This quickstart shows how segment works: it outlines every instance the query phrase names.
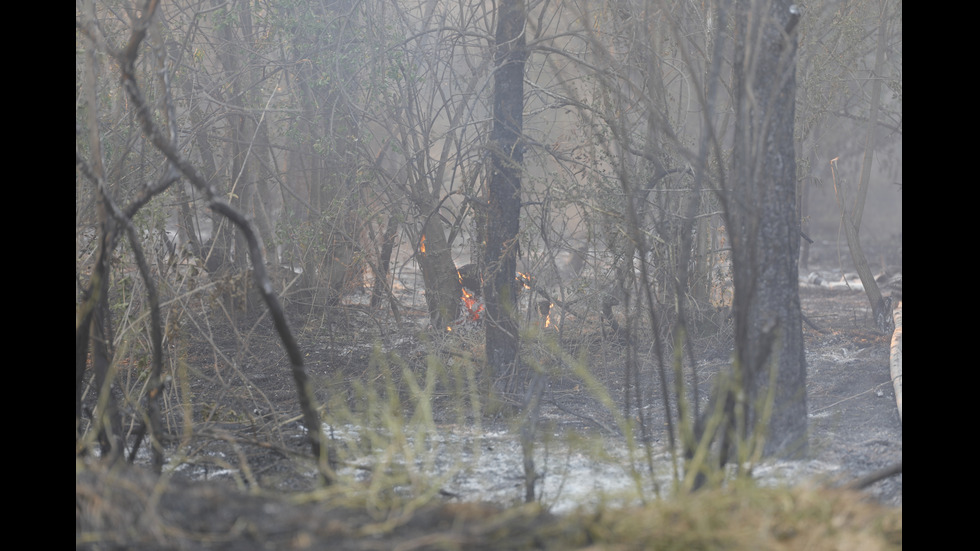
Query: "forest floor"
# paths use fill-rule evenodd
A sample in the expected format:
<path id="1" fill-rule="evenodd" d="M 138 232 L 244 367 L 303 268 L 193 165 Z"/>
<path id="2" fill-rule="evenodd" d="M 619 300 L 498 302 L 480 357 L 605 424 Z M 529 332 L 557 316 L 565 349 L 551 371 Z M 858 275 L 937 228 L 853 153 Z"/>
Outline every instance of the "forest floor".
<path id="1" fill-rule="evenodd" d="M 808 362 L 809 455 L 805 460 L 761 463 L 754 472 L 759 479 L 787 482 L 792 488 L 776 498 L 755 501 L 735 498 L 730 488 L 679 499 L 577 510 L 543 498 L 539 505 L 518 505 L 523 495 L 520 449 L 514 423 L 501 415 L 474 414 L 474 392 L 450 393 L 451 381 L 425 386 L 434 356 L 444 363 L 478 367 L 480 327 L 461 325 L 452 337 L 426 329 L 424 312 L 403 311 L 400 319 L 380 319 L 361 308 L 351 308 L 346 319 L 328 324 L 328 332 L 303 333 L 312 320 L 298 315 L 293 319 L 320 400 L 328 409 L 347 411 L 350 423 L 335 422 L 331 429 L 352 483 L 317 491 L 288 362 L 265 319 L 249 325 L 248 352 L 238 357 L 235 371 L 204 370 L 183 393 L 195 395 L 195 434 L 182 433 L 180 421 L 170 422 L 175 444 L 167 453 L 172 466 L 161 480 L 140 468 L 107 470 L 92 460 L 76 461 L 76 547 L 98 549 L 561 549 L 618 544 L 627 549 L 648 547 L 657 531 L 659 548 L 690 548 L 697 537 L 699 548 L 754 549 L 828 548 L 845 549 L 901 548 L 902 475 L 890 476 L 856 493 L 838 489 L 874 471 L 902 463 L 902 426 L 889 373 L 890 334 L 875 331 L 865 292 L 832 283 L 841 278 L 827 270 L 801 284 L 802 310 L 812 324 L 804 326 Z M 593 322 L 560 340 L 564 347 L 586 344 L 590 375 L 609 392 L 604 396 L 571 369 L 543 343 L 540 356 L 552 374 L 544 396 L 537 436 L 540 446 L 559 450 L 558 437 L 599 438 L 603 449 L 629 449 L 620 430 L 625 392 L 623 347 Z M 399 423 L 386 425 L 389 437 L 402 443 L 401 452 L 426 449 L 431 454 L 404 468 L 405 492 L 394 496 L 378 474 L 381 466 L 390 474 L 396 461 L 364 461 L 357 451 L 385 449 L 375 434 L 357 434 L 356 422 L 372 404 L 383 410 L 385 403 L 405 412 Z M 457 457 L 483 454 L 482 463 L 451 462 L 456 471 L 432 483 L 415 480 L 427 468 L 439 468 L 436 444 L 410 445 L 418 427 L 470 435 L 453 449 Z M 605 482 L 594 470 L 576 475 L 572 459 L 583 455 L 563 448 L 563 461 L 539 459 L 541 496 L 555 497 L 562 492 L 549 484 L 564 467 L 563 488 L 577 500 L 572 488 L 575 478 L 592 478 L 589 493 Z M 695 375 L 704 393 L 731 356 L 731 343 L 722 332 L 698 343 Z M 670 457 L 665 453 L 667 417 L 656 382 L 643 387 L 649 402 L 644 408 L 653 457 L 669 471 Z M 187 347 L 186 362 L 200 366 L 214 363 L 214 346 L 199 343 Z M 708 503 L 718 507 L 717 526 L 701 537 L 695 527 L 713 516 Z M 412 399 L 413 384 L 427 388 L 425 405 Z M 769 526 L 764 537 L 738 528 L 745 525 Z M 652 374 L 655 353 L 640 359 Z M 220 339 L 235 336 L 218 334 L 210 339 L 221 347 Z M 649 519 L 664 519 L 655 530 Z"/>

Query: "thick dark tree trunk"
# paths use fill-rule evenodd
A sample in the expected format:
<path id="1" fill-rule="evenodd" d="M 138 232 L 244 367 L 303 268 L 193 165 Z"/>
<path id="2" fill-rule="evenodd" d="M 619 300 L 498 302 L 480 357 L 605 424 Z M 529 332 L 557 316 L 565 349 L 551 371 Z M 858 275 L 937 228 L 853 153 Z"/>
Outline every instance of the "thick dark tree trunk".
<path id="1" fill-rule="evenodd" d="M 523 0 L 499 0 L 497 15 L 494 93 L 493 102 L 493 126 L 491 140 L 492 171 L 489 186 L 488 225 L 486 256 L 485 293 L 488 318 L 486 326 L 486 347 L 488 363 L 492 370 L 498 390 L 514 390 L 513 384 L 518 380 L 514 375 L 518 357 L 517 293 L 515 278 L 518 247 L 517 240 L 521 199 L 521 174 L 523 159 L 523 145 L 521 141 L 523 122 L 523 80 L 526 55 L 525 45 L 525 6 Z"/>
<path id="2" fill-rule="evenodd" d="M 429 215 L 423 226 L 422 240 L 418 245 L 418 261 L 422 271 L 426 293 L 425 297 L 431 321 L 434 327 L 444 329 L 449 328 L 459 315 L 462 295 L 462 289 L 450 249 L 441 224 L 437 220 L 437 216 Z"/>
<path id="3" fill-rule="evenodd" d="M 774 0 L 771 4 L 740 0 L 737 5 L 735 68 L 736 80 L 736 131 L 732 183 L 726 199 L 734 257 L 736 360 L 735 390 L 731 403 L 733 430 L 726 435 L 747 443 L 751 437 L 764 437 L 763 455 L 799 456 L 807 450 L 806 369 L 798 284 L 800 228 L 796 205 L 796 164 L 794 144 L 796 25 L 799 16 L 790 0 Z"/>

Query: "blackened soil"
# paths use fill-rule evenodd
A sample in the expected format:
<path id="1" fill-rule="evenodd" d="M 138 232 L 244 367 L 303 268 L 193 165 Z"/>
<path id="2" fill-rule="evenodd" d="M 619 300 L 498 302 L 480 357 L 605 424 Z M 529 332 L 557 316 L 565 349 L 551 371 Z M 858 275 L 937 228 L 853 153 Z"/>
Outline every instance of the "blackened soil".
<path id="1" fill-rule="evenodd" d="M 201 367 L 195 388 L 196 434 L 181 441 L 178 426 L 170 453 L 188 453 L 184 469 L 160 481 L 140 469 L 106 470 L 86 461 L 76 463 L 76 543 L 79 548 L 214 549 L 389 549 L 407 541 L 411 548 L 489 548 L 546 548 L 539 538 L 565 530 L 552 514 L 510 511 L 495 505 L 459 503 L 429 505 L 413 511 L 411 518 L 392 519 L 353 498 L 296 492 L 313 490 L 307 446 L 299 420 L 295 389 L 284 352 L 265 321 L 253 323 L 248 352 L 237 359 L 237 369 Z M 806 476 L 837 487 L 902 462 L 902 429 L 888 367 L 891 335 L 875 331 L 865 293 L 803 284 L 801 288 L 802 309 L 813 325 L 804 327 L 807 349 L 811 455 Z M 309 320 L 295 319 L 320 401 L 326 404 L 339 399 L 356 409 L 358 398 L 350 383 L 378 376 L 378 342 L 384 342 L 389 359 L 397 358 L 403 369 L 423 371 L 429 352 L 447 344 L 425 329 L 423 312 L 403 312 L 401 320 L 378 320 L 355 307 L 327 333 L 302 334 Z M 542 410 L 543 430 L 616 433 L 615 415 L 588 391 L 582 380 L 569 375 L 552 377 Z M 586 343 L 593 358 L 593 375 L 605 384 L 620 409 L 626 394 L 623 350 L 597 323 L 591 330 L 569 335 L 569 342 Z M 722 332 L 700 344 L 697 373 L 701 388 L 707 391 L 716 372 L 725 367 L 732 348 Z M 882 505 L 902 507 L 902 477 L 900 473 L 868 486 L 862 491 Z M 460 357 L 479 350 L 478 328 L 460 327 L 454 354 Z M 449 400 L 435 396 L 433 418 L 451 423 L 460 415 Z M 187 349 L 187 359 L 206 366 L 211 347 L 202 345 Z M 663 427 L 664 408 L 651 407 L 650 427 Z M 652 430 L 651 439 L 663 442 L 665 435 Z M 652 350 L 641 362 L 654 362 Z M 465 519 L 483 519 L 469 526 Z"/>

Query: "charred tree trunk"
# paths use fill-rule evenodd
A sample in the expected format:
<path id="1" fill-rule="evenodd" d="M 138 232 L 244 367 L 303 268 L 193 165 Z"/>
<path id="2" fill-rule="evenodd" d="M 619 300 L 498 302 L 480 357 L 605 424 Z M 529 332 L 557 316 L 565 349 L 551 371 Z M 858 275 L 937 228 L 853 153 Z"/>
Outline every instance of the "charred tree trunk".
<path id="1" fill-rule="evenodd" d="M 444 330 L 450 326 L 459 314 L 462 290 L 458 275 L 443 228 L 436 215 L 429 215 L 423 226 L 423 233 L 418 244 L 418 260 L 422 271 L 426 292 L 426 301 L 432 326 Z"/>
<path id="2" fill-rule="evenodd" d="M 798 457 L 807 450 L 806 370 L 798 282 L 800 229 L 796 206 L 796 163 L 794 143 L 796 44 L 795 28 L 799 15 L 790 0 L 763 3 L 741 0 L 736 3 L 737 16 L 735 41 L 736 115 L 733 181 L 725 200 L 734 253 L 734 302 L 736 345 L 735 377 L 729 399 L 728 429 L 722 441 L 737 447 L 740 460 L 750 459 L 744 453 Z"/>
<path id="3" fill-rule="evenodd" d="M 377 308 L 383 299 L 388 298 L 392 312 L 396 320 L 400 322 L 397 301 L 393 299 L 388 274 L 394 247 L 398 234 L 399 225 L 397 216 L 390 215 L 387 221 L 378 260 L 370 302 L 370 308 Z"/>
<path id="4" fill-rule="evenodd" d="M 521 175 L 523 160 L 523 145 L 521 141 L 523 122 L 523 83 L 526 54 L 525 45 L 525 8 L 523 0 L 501 0 L 497 9 L 497 17 L 493 114 L 493 126 L 491 140 L 491 175 L 489 185 L 488 225 L 486 255 L 485 293 L 488 318 L 486 326 L 486 353 L 498 390 L 514 390 L 513 384 L 517 379 L 512 377 L 518 361 L 517 289 L 515 280 L 521 198 Z"/>

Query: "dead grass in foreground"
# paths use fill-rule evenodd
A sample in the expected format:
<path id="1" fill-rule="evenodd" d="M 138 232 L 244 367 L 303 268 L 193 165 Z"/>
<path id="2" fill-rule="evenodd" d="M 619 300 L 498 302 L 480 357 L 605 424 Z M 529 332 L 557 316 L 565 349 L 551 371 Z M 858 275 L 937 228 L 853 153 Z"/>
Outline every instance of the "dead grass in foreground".
<path id="1" fill-rule="evenodd" d="M 654 502 L 642 507 L 610 508 L 559 516 L 550 514 L 537 505 L 503 508 L 484 504 L 423 502 L 383 503 L 352 492 L 353 488 L 335 488 L 307 494 L 270 494 L 260 490 L 248 492 L 224 484 L 171 481 L 163 483 L 137 468 L 108 471 L 92 464 L 76 461 L 76 549 L 232 549 L 245 551 L 261 549 L 361 550 L 376 549 L 421 550 L 579 549 L 600 550 L 811 550 L 866 551 L 902 549 L 902 510 L 884 507 L 853 491 L 813 487 L 769 489 L 747 484 Z"/>

